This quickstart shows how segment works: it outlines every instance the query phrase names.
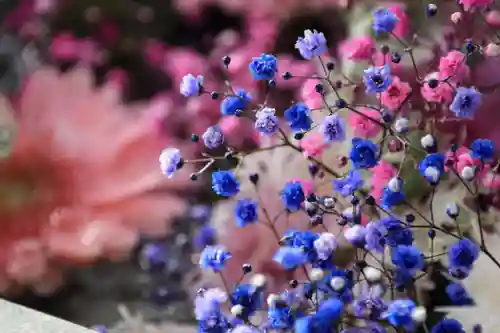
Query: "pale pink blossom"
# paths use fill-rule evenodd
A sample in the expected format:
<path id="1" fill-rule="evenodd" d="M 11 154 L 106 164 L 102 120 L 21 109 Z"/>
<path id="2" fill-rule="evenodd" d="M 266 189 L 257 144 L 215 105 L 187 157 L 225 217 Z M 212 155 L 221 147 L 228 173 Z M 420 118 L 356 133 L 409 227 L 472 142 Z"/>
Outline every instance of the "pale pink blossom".
<path id="1" fill-rule="evenodd" d="M 398 3 L 387 8 L 397 16 L 399 20 L 397 23 L 393 32 L 394 35 L 400 38 L 404 38 L 408 33 L 410 29 L 410 20 L 406 12 L 406 10 L 405 5 Z"/>
<path id="2" fill-rule="evenodd" d="M 463 17 L 462 13 L 460 12 L 455 12 L 451 14 L 450 19 L 454 24 L 459 24 L 461 21 Z"/>
<path id="3" fill-rule="evenodd" d="M 305 158 L 321 155 L 324 150 L 329 146 L 325 143 L 323 135 L 318 132 L 312 132 L 306 135 L 305 135 L 303 139 L 299 141 L 299 145 L 303 150 L 303 154 Z"/>
<path id="4" fill-rule="evenodd" d="M 370 194 L 378 201 L 381 199 L 383 191 L 390 179 L 391 179 L 397 175 L 397 171 L 392 165 L 385 161 L 380 161 L 379 164 L 372 168 L 370 170 L 372 174 L 371 178 L 371 184 L 372 188 Z"/>
<path id="5" fill-rule="evenodd" d="M 206 58 L 193 50 L 179 47 L 180 48 L 175 48 L 167 49 L 163 60 L 162 67 L 171 77 L 174 82 L 181 82 L 182 78 L 188 73 L 192 73 L 198 75 L 201 73 L 205 73 L 209 65 Z"/>
<path id="6" fill-rule="evenodd" d="M 452 50 L 445 56 L 440 59 L 439 68 L 440 76 L 444 78 L 449 78 L 455 82 L 460 82 L 463 80 L 468 78 L 470 72 L 469 68 L 465 62 L 466 56 L 460 51 Z"/>
<path id="7" fill-rule="evenodd" d="M 348 123 L 354 130 L 355 135 L 364 137 L 368 138 L 372 138 L 376 136 L 381 132 L 382 128 L 376 121 L 380 121 L 381 117 L 380 113 L 376 110 L 363 107 L 357 109 L 360 114 L 353 112 L 349 113 Z M 364 117 L 364 115 L 368 117 Z"/>
<path id="8" fill-rule="evenodd" d="M 493 0 L 458 0 L 458 3 L 462 4 L 464 10 L 469 11 L 474 11 L 477 9 L 488 7 L 492 5 L 493 4 Z"/>
<path id="9" fill-rule="evenodd" d="M 498 10 L 492 10 L 485 14 L 485 18 L 487 22 L 491 27 L 498 28 L 500 27 L 500 11 Z"/>
<path id="10" fill-rule="evenodd" d="M 305 194 L 307 195 L 313 193 L 314 193 L 314 185 L 313 181 L 309 179 L 299 178 L 295 178 L 290 180 L 292 182 L 299 182 L 302 186 L 302 188 Z"/>
<path id="11" fill-rule="evenodd" d="M 439 81 L 437 88 L 432 88 L 426 83 L 422 84 L 421 91 L 422 97 L 428 102 L 449 104 L 452 101 L 454 89 L 450 82 L 445 82 Z M 442 78 L 438 72 L 434 72 L 426 76 L 425 81 L 429 81 L 431 79 L 438 79 L 438 80 Z"/>
<path id="12" fill-rule="evenodd" d="M 103 59 L 102 54 L 95 43 L 89 39 L 78 39 L 69 33 L 63 33 L 53 37 L 49 50 L 52 56 L 59 61 L 77 61 L 87 65 L 97 65 L 101 63 Z"/>
<path id="13" fill-rule="evenodd" d="M 301 97 L 304 103 L 311 109 L 316 109 L 321 108 L 323 104 L 323 100 L 321 94 L 317 93 L 315 89 L 317 82 L 313 80 L 306 80 L 302 86 L 300 93 L 301 93 Z"/>
<path id="14" fill-rule="evenodd" d="M 381 93 L 381 100 L 382 104 L 392 110 L 395 110 L 401 107 L 401 106 L 406 100 L 411 90 L 410 85 L 406 82 L 401 81 L 400 77 L 394 76 L 393 80 L 388 89 Z"/>
<path id="15" fill-rule="evenodd" d="M 260 137 L 254 127 L 253 123 L 247 119 L 235 117 L 222 117 L 218 124 L 221 130 L 224 135 L 225 139 L 230 146 L 235 148 L 240 149 L 244 147 L 248 144 L 258 146 L 260 143 Z"/>
<path id="16" fill-rule="evenodd" d="M 376 46 L 375 41 L 372 37 L 366 36 L 356 37 L 348 39 L 344 41 L 340 44 L 339 51 L 340 56 L 347 59 L 354 61 L 364 61 L 371 60 L 376 50 Z"/>

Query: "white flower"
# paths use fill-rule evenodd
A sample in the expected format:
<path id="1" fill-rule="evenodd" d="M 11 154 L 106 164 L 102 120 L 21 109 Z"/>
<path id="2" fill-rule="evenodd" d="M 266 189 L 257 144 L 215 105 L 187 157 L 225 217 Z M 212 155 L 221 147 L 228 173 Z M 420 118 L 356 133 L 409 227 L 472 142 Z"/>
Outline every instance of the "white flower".
<path id="1" fill-rule="evenodd" d="M 319 238 L 315 240 L 313 244 L 318 256 L 319 260 L 326 260 L 330 257 L 332 253 L 338 246 L 338 242 L 335 236 L 331 233 L 325 233 L 320 234 Z"/>
<path id="2" fill-rule="evenodd" d="M 390 191 L 391 190 L 393 192 L 400 192 L 402 188 L 403 182 L 400 178 L 396 177 L 394 177 L 390 179 L 387 185 Z"/>
<path id="3" fill-rule="evenodd" d="M 369 266 L 363 269 L 363 275 L 369 283 L 370 282 L 376 282 L 380 280 L 382 276 L 382 273 L 377 269 Z"/>
<path id="4" fill-rule="evenodd" d="M 402 118 L 398 118 L 394 123 L 394 130 L 399 133 L 403 133 L 407 131 L 408 131 L 409 124 L 409 120 L 407 118 L 401 117 Z"/>
<path id="5" fill-rule="evenodd" d="M 435 183 L 436 182 L 438 181 L 440 177 L 440 173 L 438 169 L 434 167 L 428 167 L 424 172 L 425 177 L 429 179 L 430 181 Z"/>
<path id="6" fill-rule="evenodd" d="M 434 138 L 431 134 L 428 134 L 421 138 L 421 146 L 426 149 L 435 146 L 436 142 Z"/>
<path id="7" fill-rule="evenodd" d="M 337 276 L 335 277 L 334 277 L 330 280 L 330 284 L 331 288 L 335 291 L 340 291 L 346 286 L 346 282 L 344 278 Z"/>
<path id="8" fill-rule="evenodd" d="M 474 178 L 475 174 L 475 170 L 473 167 L 467 166 L 463 168 L 461 172 L 461 177 L 465 180 L 470 181 Z"/>

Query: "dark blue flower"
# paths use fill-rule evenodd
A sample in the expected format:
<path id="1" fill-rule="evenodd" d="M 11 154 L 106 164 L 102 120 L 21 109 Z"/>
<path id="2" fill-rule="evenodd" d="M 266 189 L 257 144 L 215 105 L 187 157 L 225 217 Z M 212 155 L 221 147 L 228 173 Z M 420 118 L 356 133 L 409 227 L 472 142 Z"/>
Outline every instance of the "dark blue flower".
<path id="1" fill-rule="evenodd" d="M 472 269 L 473 264 L 477 259 L 479 255 L 480 250 L 478 245 L 467 239 L 463 239 L 451 245 L 448 251 L 448 255 L 449 263 L 450 267 L 468 269 L 468 270 Z"/>
<path id="2" fill-rule="evenodd" d="M 364 181 L 361 176 L 360 172 L 356 170 L 350 170 L 346 177 L 334 180 L 333 183 L 333 190 L 341 195 L 341 196 L 346 197 L 353 194 L 364 186 Z"/>
<path id="3" fill-rule="evenodd" d="M 202 269 L 211 269 L 215 272 L 219 272 L 220 270 L 224 268 L 226 261 L 231 258 L 231 254 L 227 251 L 225 247 L 221 246 L 207 246 L 202 252 L 200 256 L 199 264 Z"/>
<path id="4" fill-rule="evenodd" d="M 284 269 L 288 270 L 292 270 L 301 265 L 305 264 L 308 260 L 307 255 L 302 249 L 294 247 L 280 247 L 274 256 L 273 260 L 280 264 Z"/>
<path id="5" fill-rule="evenodd" d="M 320 131 L 323 135 L 325 143 L 336 142 L 340 142 L 345 140 L 346 134 L 345 126 L 345 122 L 343 118 L 337 114 L 332 114 L 334 115 L 329 115 L 325 117 L 320 127 Z"/>
<path id="6" fill-rule="evenodd" d="M 481 103 L 481 93 L 474 88 L 459 87 L 456 91 L 456 94 L 450 106 L 450 110 L 458 117 L 471 118 Z"/>
<path id="7" fill-rule="evenodd" d="M 413 246 L 403 245 L 399 245 L 393 248 L 392 253 L 392 263 L 398 267 L 409 272 L 411 274 L 415 273 L 423 268 L 425 263 L 424 258 L 424 254 L 417 248 Z"/>
<path id="8" fill-rule="evenodd" d="M 407 328 L 412 326 L 413 322 L 411 315 L 412 311 L 416 306 L 412 300 L 408 299 L 403 299 L 399 300 L 395 300 L 389 304 L 387 311 L 387 319 L 390 324 L 394 326 L 399 327 Z"/>
<path id="9" fill-rule="evenodd" d="M 243 89 L 237 89 L 235 93 L 236 96 L 229 96 L 224 99 L 221 104 L 220 109 L 222 115 L 233 115 L 238 114 L 244 111 L 246 107 L 250 104 L 251 98 L 249 94 Z"/>
<path id="10" fill-rule="evenodd" d="M 445 158 L 444 154 L 438 153 L 428 154 L 419 164 L 418 168 L 421 175 L 431 184 L 437 184 L 441 176 L 445 171 Z"/>
<path id="11" fill-rule="evenodd" d="M 413 242 L 413 234 L 411 229 L 401 223 L 401 221 L 392 217 L 386 217 L 379 220 L 382 224 L 385 229 L 385 237 L 387 245 L 394 247 L 400 245 L 411 245 Z"/>
<path id="12" fill-rule="evenodd" d="M 231 296 L 231 301 L 232 305 L 239 305 L 243 306 L 249 315 L 253 314 L 257 310 L 263 307 L 264 303 L 264 295 L 262 289 L 257 288 L 250 284 L 241 284 L 236 286 Z"/>
<path id="13" fill-rule="evenodd" d="M 255 80 L 270 80 L 274 79 L 277 72 L 278 71 L 277 66 L 277 61 L 276 57 L 270 54 L 266 54 L 262 53 L 259 57 L 253 57 L 249 65 L 249 69 L 252 75 Z"/>
<path id="14" fill-rule="evenodd" d="M 295 316 L 293 311 L 289 307 L 285 306 L 286 307 L 270 307 L 268 311 L 268 321 L 271 328 L 276 329 L 288 329 L 293 327 L 295 320 Z"/>
<path id="15" fill-rule="evenodd" d="M 287 182 L 284 187 L 280 193 L 280 197 L 283 204 L 289 211 L 294 212 L 300 209 L 301 205 L 305 199 L 305 195 L 301 183 L 297 181 Z"/>
<path id="16" fill-rule="evenodd" d="M 352 146 L 349 157 L 353 164 L 356 169 L 368 169 L 373 167 L 378 164 L 378 155 L 379 149 L 377 145 L 371 141 L 366 139 L 356 138 L 352 138 Z"/>
<path id="17" fill-rule="evenodd" d="M 400 204 L 404 202 L 405 200 L 405 196 L 403 192 L 401 191 L 393 191 L 386 187 L 383 192 L 382 195 L 381 202 L 381 206 L 385 208 L 391 208 Z"/>
<path id="18" fill-rule="evenodd" d="M 310 116 L 310 110 L 305 104 L 301 103 L 297 103 L 285 110 L 284 115 L 285 120 L 287 121 L 291 129 L 295 132 L 306 131 L 310 130 L 312 124 L 312 120 Z"/>
<path id="19" fill-rule="evenodd" d="M 315 30 L 304 30 L 304 37 L 299 37 L 295 44 L 295 48 L 299 50 L 299 52 L 303 58 L 309 60 L 315 57 L 319 57 L 327 52 L 327 42 L 324 34 Z"/>
<path id="20" fill-rule="evenodd" d="M 413 281 L 413 274 L 412 274 L 407 270 L 399 268 L 396 268 L 396 269 L 393 276 L 393 281 L 395 285 L 396 288 L 408 286 L 412 285 Z"/>
<path id="21" fill-rule="evenodd" d="M 344 303 L 338 299 L 334 298 L 331 298 L 324 301 L 320 304 L 319 309 L 316 313 L 315 316 L 318 320 L 324 323 L 330 323 L 330 325 L 336 322 L 344 312 Z"/>
<path id="22" fill-rule="evenodd" d="M 430 332 L 431 333 L 465 333 L 465 330 L 462 324 L 457 320 L 449 318 L 445 318 L 433 326 Z"/>
<path id="23" fill-rule="evenodd" d="M 468 305 L 473 305 L 474 303 L 472 299 L 467 292 L 463 286 L 459 283 L 450 283 L 446 288 L 446 293 L 450 300 L 453 305 L 459 305 L 457 306 Z"/>
<path id="24" fill-rule="evenodd" d="M 492 141 L 488 139 L 475 139 L 471 146 L 471 153 L 472 157 L 482 159 L 480 160 L 487 161 L 493 159 L 495 151 L 494 149 L 494 145 Z"/>
<path id="25" fill-rule="evenodd" d="M 397 24 L 399 20 L 395 13 L 385 8 L 381 8 L 373 11 L 373 22 L 372 26 L 374 30 L 377 34 L 382 33 L 392 33 Z"/>
<path id="26" fill-rule="evenodd" d="M 235 210 L 234 212 L 235 216 L 235 220 L 238 227 L 243 227 L 250 223 L 254 223 L 258 221 L 258 216 L 257 209 L 258 205 L 257 201 L 248 199 L 244 199 L 242 200 L 238 200 L 235 206 Z"/>
<path id="27" fill-rule="evenodd" d="M 235 195 L 239 192 L 240 188 L 240 183 L 237 178 L 233 171 L 218 171 L 213 173 L 212 174 L 212 188 L 215 193 L 221 196 L 230 197 Z"/>
<path id="28" fill-rule="evenodd" d="M 194 243 L 198 249 L 202 249 L 208 246 L 214 245 L 216 241 L 216 232 L 214 228 L 207 224 L 200 229 L 195 237 L 194 242 Z"/>
<path id="29" fill-rule="evenodd" d="M 377 93 L 381 93 L 387 90 L 392 83 L 393 79 L 390 73 L 390 68 L 388 64 L 383 66 L 372 66 L 365 70 L 363 76 L 363 82 L 365 86 L 366 93 L 372 94 Z"/>

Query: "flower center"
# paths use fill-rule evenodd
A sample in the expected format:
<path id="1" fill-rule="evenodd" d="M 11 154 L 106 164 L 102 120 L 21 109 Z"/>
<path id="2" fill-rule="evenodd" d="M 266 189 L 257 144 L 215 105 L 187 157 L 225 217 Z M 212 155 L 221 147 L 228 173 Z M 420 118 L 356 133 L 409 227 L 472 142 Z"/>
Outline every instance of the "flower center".
<path id="1" fill-rule="evenodd" d="M 382 85 L 384 82 L 383 77 L 381 75 L 377 74 L 372 77 L 372 79 L 373 83 L 378 86 Z"/>
<path id="2" fill-rule="evenodd" d="M 464 108 L 469 108 L 471 105 L 472 101 L 470 96 L 464 96 L 463 98 L 462 96 L 461 106 Z"/>

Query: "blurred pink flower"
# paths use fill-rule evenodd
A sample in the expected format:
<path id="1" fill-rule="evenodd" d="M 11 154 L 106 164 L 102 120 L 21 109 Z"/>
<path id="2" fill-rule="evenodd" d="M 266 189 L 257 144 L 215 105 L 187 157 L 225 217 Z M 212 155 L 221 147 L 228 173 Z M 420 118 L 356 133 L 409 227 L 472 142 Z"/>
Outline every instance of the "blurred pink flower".
<path id="1" fill-rule="evenodd" d="M 470 69 L 465 62 L 465 56 L 461 51 L 452 50 L 445 56 L 440 59 L 439 68 L 440 76 L 444 78 L 450 77 L 450 80 L 456 82 L 460 82 L 465 79 L 467 79 L 470 73 Z"/>
<path id="2" fill-rule="evenodd" d="M 77 68 L 64 75 L 49 67 L 37 71 L 29 80 L 19 101 L 18 120 L 18 132 L 11 155 L 0 162 L 0 217 L 4 226 L 0 235 L 0 279 L 6 287 L 13 284 L 28 285 L 38 292 L 52 292 L 60 281 L 59 264 L 85 264 L 100 258 L 119 259 L 127 255 L 135 243 L 138 233 L 161 235 L 168 231 L 170 218 L 184 212 L 186 203 L 180 196 L 168 194 L 170 190 L 182 191 L 190 187 L 190 182 L 185 180 L 189 170 L 185 170 L 173 181 L 164 179 L 158 165 L 158 154 L 167 145 L 179 147 L 178 143 L 162 136 L 156 131 L 149 115 L 153 106 L 147 105 L 126 106 L 121 104 L 119 91 L 115 84 L 106 84 L 98 90 L 93 89 L 92 75 L 87 69 Z"/>
<path id="3" fill-rule="evenodd" d="M 444 82 L 439 81 L 437 88 L 432 88 L 426 83 L 422 85 L 421 90 L 422 97 L 428 102 L 441 103 L 447 104 L 451 103 L 453 95 L 454 90 L 450 83 Z M 427 82 L 431 79 L 440 79 L 442 78 L 438 72 L 434 72 L 426 76 L 425 81 Z"/>
<path id="4" fill-rule="evenodd" d="M 301 97 L 305 104 L 311 109 L 316 109 L 321 108 L 323 104 L 323 100 L 321 94 L 317 93 L 315 89 L 317 82 L 314 80 L 306 80 L 302 86 L 301 91 Z"/>
<path id="5" fill-rule="evenodd" d="M 281 73 L 285 72 L 289 72 L 293 75 L 297 76 L 297 78 L 289 80 L 284 80 L 281 75 L 277 77 L 277 82 L 279 87 L 286 88 L 298 88 L 304 80 L 300 77 L 305 77 L 310 76 L 315 73 L 316 68 L 313 61 L 303 61 L 295 59 L 290 55 L 281 54 L 277 56 L 279 66 L 279 70 Z"/>
<path id="6" fill-rule="evenodd" d="M 492 5 L 493 1 L 494 0 L 458 0 L 458 3 L 462 4 L 464 8 L 464 10 L 469 11 L 473 11 L 477 9 L 487 7 Z"/>
<path id="7" fill-rule="evenodd" d="M 382 104 L 389 108 L 389 109 L 394 110 L 398 109 L 406 100 L 411 90 L 411 88 L 409 84 L 405 82 L 401 81 L 400 77 L 394 76 L 391 85 L 381 95 L 381 100 Z"/>
<path id="8" fill-rule="evenodd" d="M 258 146 L 260 142 L 260 137 L 254 127 L 253 123 L 247 119 L 229 116 L 230 117 L 222 117 L 219 122 L 219 126 L 225 137 L 225 139 L 230 146 L 239 149 L 245 147 L 247 142 L 254 145 Z"/>
<path id="9" fill-rule="evenodd" d="M 325 143 L 323 135 L 318 132 L 312 132 L 306 135 L 305 135 L 303 139 L 299 141 L 299 145 L 303 150 L 303 154 L 305 158 L 314 157 L 321 154 L 325 148 L 329 146 Z"/>
<path id="10" fill-rule="evenodd" d="M 356 136 L 360 136 L 368 138 L 372 138 L 379 134 L 382 129 L 382 127 L 375 122 L 370 119 L 381 120 L 381 115 L 377 110 L 361 107 L 358 110 L 360 114 L 352 112 L 349 115 L 348 121 L 349 125 L 353 128 Z M 363 115 L 364 115 L 372 119 L 365 118 Z"/>
<path id="11" fill-rule="evenodd" d="M 393 32 L 394 35 L 400 38 L 404 38 L 408 33 L 410 29 L 410 20 L 407 14 L 406 13 L 406 9 L 404 4 L 397 3 L 387 8 L 391 11 L 398 17 L 399 21 L 396 25 L 396 26 Z"/>
<path id="12" fill-rule="evenodd" d="M 102 60 L 102 54 L 98 49 L 95 43 L 88 39 L 78 39 L 69 33 L 61 33 L 53 38 L 49 49 L 51 56 L 60 61 L 78 61 L 86 65 L 91 65 L 100 64 Z"/>
<path id="13" fill-rule="evenodd" d="M 166 50 L 163 60 L 162 68 L 169 74 L 175 83 L 179 84 L 186 73 L 191 73 L 194 75 L 199 75 L 206 72 L 209 67 L 207 59 L 193 50 L 185 48 L 172 48 Z"/>
<path id="14" fill-rule="evenodd" d="M 376 46 L 375 41 L 372 37 L 366 36 L 356 37 L 348 39 L 344 41 L 340 44 L 339 51 L 340 56 L 348 59 L 354 61 L 364 61 L 371 60 L 376 50 Z"/>
<path id="15" fill-rule="evenodd" d="M 371 190 L 371 194 L 377 201 L 381 199 L 383 191 L 390 179 L 397 175 L 397 171 L 392 165 L 385 161 L 380 161 L 378 165 L 371 169 L 370 170 L 372 174 L 371 178 L 371 184 L 372 188 Z"/>

